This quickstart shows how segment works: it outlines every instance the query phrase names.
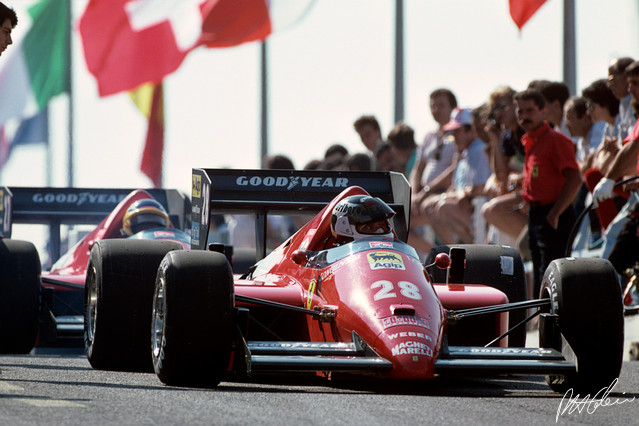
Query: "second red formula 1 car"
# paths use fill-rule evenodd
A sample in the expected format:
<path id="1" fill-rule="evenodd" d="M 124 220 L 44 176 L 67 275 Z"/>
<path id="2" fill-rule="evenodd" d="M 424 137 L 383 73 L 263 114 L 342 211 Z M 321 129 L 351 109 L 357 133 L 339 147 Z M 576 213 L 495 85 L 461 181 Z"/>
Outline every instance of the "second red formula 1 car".
<path id="1" fill-rule="evenodd" d="M 90 249 L 98 241 L 105 239 L 148 239 L 174 242 L 186 249 L 190 243 L 189 235 L 181 230 L 190 218 L 190 201 L 176 190 L 152 189 L 42 188 L 13 187 L 2 189 L 2 235 L 10 238 L 13 224 L 26 224 L 47 229 L 47 253 L 41 252 L 44 259 L 49 259 L 53 263 L 42 271 L 38 252 L 32 243 L 5 238 L 0 241 L 0 332 L 0 353 L 29 353 L 34 346 L 82 346 L 84 309 L 84 288 Z M 73 245 L 65 250 L 64 245 Z"/>
<path id="2" fill-rule="evenodd" d="M 87 291 L 85 325 L 88 359 L 95 368 L 121 370 L 154 370 L 162 382 L 171 385 L 215 387 L 221 380 L 270 373 L 356 374 L 396 380 L 427 380 L 444 374 L 544 374 L 552 390 L 596 390 L 609 385 L 619 374 L 622 360 L 623 322 L 619 289 L 613 269 L 606 260 L 567 258 L 552 262 L 545 275 L 540 299 L 525 301 L 523 265 L 518 253 L 510 247 L 475 245 L 438 248 L 423 263 L 414 249 L 405 243 L 408 227 L 410 188 L 403 176 L 395 173 L 358 173 L 305 171 L 193 169 L 192 250 L 158 245 L 152 241 L 133 247 L 129 240 L 96 242 L 90 255 Z M 212 213 L 253 213 L 256 217 L 257 263 L 242 275 L 234 275 L 221 246 L 207 242 L 208 221 Z M 337 213 L 358 207 L 344 207 L 343 201 L 355 196 L 377 199 L 393 211 L 392 231 L 366 236 L 347 243 L 336 241 Z M 305 225 L 266 256 L 265 232 L 269 214 L 298 214 L 315 213 Z M 524 348 L 525 321 L 540 314 L 540 347 Z M 151 317 L 133 321 L 121 314 L 138 309 L 152 309 Z M 120 296 L 130 286 L 139 288 L 139 294 L 154 294 L 140 299 Z"/>

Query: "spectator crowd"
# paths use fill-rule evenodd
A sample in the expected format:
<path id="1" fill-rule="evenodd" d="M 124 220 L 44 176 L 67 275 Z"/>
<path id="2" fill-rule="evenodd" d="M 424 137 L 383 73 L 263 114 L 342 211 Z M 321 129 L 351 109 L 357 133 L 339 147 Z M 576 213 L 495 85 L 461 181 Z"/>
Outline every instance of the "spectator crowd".
<path id="1" fill-rule="evenodd" d="M 639 152 L 639 131 L 635 125 L 639 109 L 639 62 L 624 56 L 610 63 L 607 77 L 594 81 L 575 96 L 571 96 L 567 85 L 559 81 L 533 80 L 525 88 L 499 87 L 488 94 L 484 103 L 467 107 L 459 104 L 456 94 L 448 88 L 440 88 L 429 94 L 430 113 L 437 125 L 418 143 L 412 126 L 404 122 L 396 123 L 386 135 L 374 115 L 363 115 L 353 121 L 353 128 L 363 143 L 361 152 L 351 153 L 341 144 L 333 144 L 326 149 L 324 158 L 314 160 L 302 167 L 307 170 L 393 171 L 404 174 L 412 189 L 409 243 L 423 255 L 440 244 L 481 243 L 510 245 L 518 248 L 524 260 L 533 262 L 530 296 L 538 294 L 544 271 L 552 260 L 564 256 L 575 224 L 580 214 L 588 214 L 590 230 L 587 245 L 589 249 L 601 248 L 603 257 L 608 257 L 621 275 L 639 260 L 639 244 L 637 234 L 639 212 L 634 191 L 637 182 L 614 186 L 620 180 L 637 174 L 637 156 Z M 278 168 L 285 156 L 269 157 L 270 168 Z M 284 168 L 295 168 L 288 159 Z"/>

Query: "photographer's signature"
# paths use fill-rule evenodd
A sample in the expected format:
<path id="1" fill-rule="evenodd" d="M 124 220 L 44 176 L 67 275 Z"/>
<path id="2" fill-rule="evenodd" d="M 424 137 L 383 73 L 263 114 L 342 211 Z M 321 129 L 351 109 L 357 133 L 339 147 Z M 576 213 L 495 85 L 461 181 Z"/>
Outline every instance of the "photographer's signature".
<path id="1" fill-rule="evenodd" d="M 602 388 L 592 398 L 589 393 L 581 399 L 579 394 L 573 397 L 573 390 L 572 388 L 567 391 L 561 401 L 557 410 L 556 418 L 556 422 L 558 422 L 559 417 L 565 414 L 571 414 L 577 411 L 581 414 L 584 410 L 589 414 L 594 413 L 598 408 L 627 403 L 635 401 L 635 397 L 622 399 L 609 397 L 609 395 L 617 384 L 618 379 L 614 379 L 610 386 Z"/>

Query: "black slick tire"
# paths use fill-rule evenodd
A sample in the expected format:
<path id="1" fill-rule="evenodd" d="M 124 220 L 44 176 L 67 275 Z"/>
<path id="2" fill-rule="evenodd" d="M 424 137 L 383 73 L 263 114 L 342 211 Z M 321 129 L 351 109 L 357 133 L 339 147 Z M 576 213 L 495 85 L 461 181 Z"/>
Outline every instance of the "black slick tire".
<path id="1" fill-rule="evenodd" d="M 84 342 L 88 359 L 93 368 L 104 370 L 135 371 L 152 372 L 152 364 L 150 354 L 150 325 L 154 285 L 159 264 L 167 252 L 182 249 L 182 245 L 176 242 L 147 240 L 124 239 L 97 241 L 92 248 L 87 269 L 85 296 Z"/>
<path id="2" fill-rule="evenodd" d="M 546 376 L 547 383 L 555 391 L 563 393 L 570 389 L 577 393 L 595 393 L 606 387 L 610 386 L 619 375 L 623 359 L 624 323 L 621 293 L 614 268 L 608 260 L 597 258 L 565 258 L 552 261 L 543 277 L 540 298 L 551 298 L 550 313 L 556 323 L 553 327 L 540 328 L 540 346 L 552 347 L 562 352 L 567 359 L 576 363 L 577 370 L 575 374 Z"/>
<path id="3" fill-rule="evenodd" d="M 41 265 L 37 250 L 31 242 L 7 239 L 0 239 L 0 354 L 27 354 L 34 348 L 38 333 L 38 326 Z"/>
<path id="4" fill-rule="evenodd" d="M 162 262 L 157 276 L 153 308 L 152 354 L 154 369 L 160 381 L 168 385 L 198 387 L 216 387 L 228 369 L 235 327 L 233 274 L 229 263 L 224 255 L 216 252 L 198 251 L 169 252 Z"/>

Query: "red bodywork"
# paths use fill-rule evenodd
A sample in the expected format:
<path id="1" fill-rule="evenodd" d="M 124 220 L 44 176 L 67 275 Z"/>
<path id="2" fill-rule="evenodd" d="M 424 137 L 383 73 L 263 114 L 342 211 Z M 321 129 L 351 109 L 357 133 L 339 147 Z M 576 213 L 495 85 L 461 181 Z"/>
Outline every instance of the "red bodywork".
<path id="1" fill-rule="evenodd" d="M 507 296 L 492 287 L 476 285 L 433 285 L 426 270 L 413 250 L 400 241 L 391 239 L 367 240 L 359 243 L 360 249 L 324 266 L 313 261 L 312 256 L 333 245 L 329 226 L 332 209 L 343 197 L 367 193 L 362 188 L 354 186 L 345 190 L 287 241 L 258 263 L 256 269 L 244 279 L 235 278 L 235 295 L 247 296 L 311 309 L 328 307 L 337 311 L 333 322 L 321 322 L 307 315 L 305 321 L 286 317 L 279 322 L 272 311 L 265 312 L 260 319 L 262 323 L 270 321 L 272 333 L 285 340 L 320 342 L 351 342 L 354 331 L 380 356 L 392 362 L 393 368 L 384 374 L 388 377 L 400 379 L 428 379 L 434 376 L 434 365 L 444 345 L 444 337 L 447 333 L 447 309 L 469 308 L 507 303 Z M 485 328 L 474 331 L 471 341 L 465 341 L 462 335 L 455 344 L 472 344 L 477 338 L 487 343 L 507 330 L 507 313 L 490 316 Z M 268 340 L 250 330 L 248 340 Z M 255 307 L 247 303 L 236 302 L 236 306 L 248 306 L 253 314 Z M 507 345 L 504 338 L 499 345 Z M 361 250 L 361 244 L 368 245 Z"/>

